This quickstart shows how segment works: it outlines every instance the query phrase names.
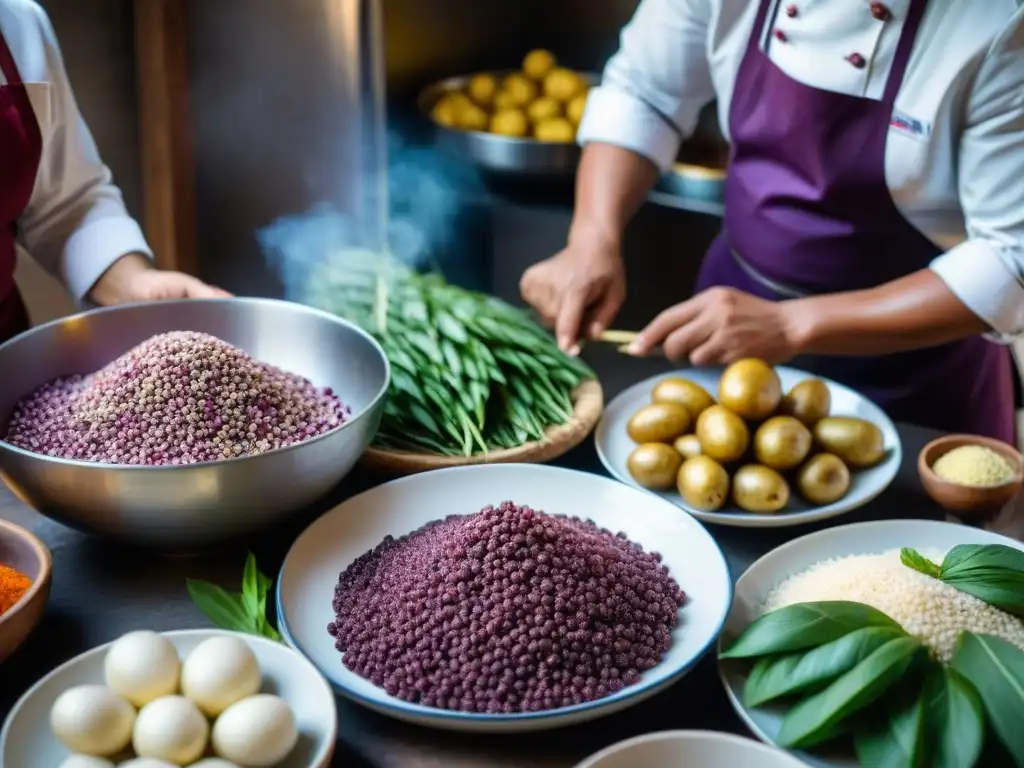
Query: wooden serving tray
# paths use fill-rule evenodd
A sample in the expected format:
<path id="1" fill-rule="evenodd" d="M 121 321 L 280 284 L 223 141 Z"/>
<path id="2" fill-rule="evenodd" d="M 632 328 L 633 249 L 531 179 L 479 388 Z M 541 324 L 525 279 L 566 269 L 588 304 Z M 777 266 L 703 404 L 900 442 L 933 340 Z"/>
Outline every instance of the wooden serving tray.
<path id="1" fill-rule="evenodd" d="M 504 463 L 542 463 L 558 458 L 583 442 L 596 425 L 602 414 L 604 403 L 602 386 L 595 378 L 582 383 L 574 393 L 574 417 L 565 424 L 549 428 L 545 439 L 529 442 L 513 449 L 505 449 L 465 456 L 446 456 L 416 452 L 386 450 L 371 446 L 365 453 L 361 461 L 366 468 L 389 475 L 408 475 L 443 468 L 483 464 Z"/>

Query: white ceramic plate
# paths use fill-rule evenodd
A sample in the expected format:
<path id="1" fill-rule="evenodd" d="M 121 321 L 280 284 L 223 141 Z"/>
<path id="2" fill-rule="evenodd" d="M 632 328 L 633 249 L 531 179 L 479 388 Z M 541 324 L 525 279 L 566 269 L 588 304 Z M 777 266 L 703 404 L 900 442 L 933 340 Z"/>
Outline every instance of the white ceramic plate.
<path id="1" fill-rule="evenodd" d="M 666 731 L 636 737 L 611 746 L 583 761 L 576 768 L 801 768 L 803 764 L 783 751 L 740 736 L 714 731 Z"/>
<path id="2" fill-rule="evenodd" d="M 730 643 L 760 615 L 771 591 L 784 580 L 824 560 L 862 554 L 878 554 L 905 546 L 925 550 L 946 551 L 959 544 L 1003 544 L 1024 550 L 1024 544 L 991 532 L 954 523 L 916 520 L 894 520 L 852 524 L 828 529 L 801 537 L 776 548 L 755 562 L 737 582 L 733 606 L 717 650 Z M 719 661 L 719 671 L 731 703 L 743 721 L 763 741 L 773 745 L 780 729 L 784 710 L 771 707 L 749 709 L 743 705 L 742 694 L 747 678 L 744 665 L 739 661 Z M 798 757 L 813 768 L 856 768 L 858 764 L 851 754 L 797 753 Z"/>
<path id="3" fill-rule="evenodd" d="M 237 634 L 255 653 L 264 677 L 262 692 L 275 694 L 287 701 L 295 715 L 300 736 L 299 744 L 278 768 L 329 768 L 337 737 L 337 714 L 333 692 L 313 665 L 285 645 L 260 637 Z M 44 766 L 55 768 L 71 753 L 52 734 L 49 723 L 50 709 L 60 694 L 72 687 L 85 684 L 102 684 L 104 679 L 104 659 L 111 642 L 90 650 L 57 667 L 25 693 L 15 705 L 0 732 L 0 765 L 14 767 Z M 200 643 L 212 637 L 236 634 L 221 630 L 195 629 L 162 633 L 176 646 L 182 659 Z"/>
<path id="4" fill-rule="evenodd" d="M 511 464 L 474 466 L 439 470 L 392 481 L 348 500 L 318 519 L 295 541 L 283 564 L 277 588 L 278 615 L 285 640 L 306 655 L 340 693 L 382 714 L 423 725 L 450 730 L 485 732 L 515 732 L 545 729 L 590 720 L 625 708 L 658 692 L 682 677 L 715 642 L 731 603 L 732 585 L 727 565 L 717 544 L 697 520 L 658 498 L 597 475 L 539 465 Z M 625 533 L 647 551 L 660 552 L 671 573 L 688 596 L 668 654 L 659 665 L 645 673 L 639 682 L 599 701 L 537 713 L 505 715 L 470 714 L 432 708 L 399 700 L 345 668 L 326 627 L 335 617 L 331 605 L 338 576 L 360 555 L 375 547 L 387 535 L 398 537 L 451 514 L 472 514 L 486 506 L 508 500 L 546 512 L 592 519 L 600 526 Z"/>
<path id="5" fill-rule="evenodd" d="M 688 506 L 675 491 L 656 494 L 686 510 L 704 522 L 736 527 L 765 528 L 786 527 L 816 522 L 840 515 L 860 507 L 876 497 L 893 481 L 901 462 L 902 454 L 899 436 L 891 419 L 871 401 L 849 388 L 827 379 L 823 379 L 829 387 L 832 402 L 831 415 L 860 417 L 877 425 L 883 434 L 887 456 L 881 463 L 871 469 L 852 473 L 850 492 L 835 504 L 816 507 L 806 504 L 794 494 L 784 512 L 771 515 L 749 513 L 734 507 L 727 506 L 716 512 L 704 512 Z M 641 488 L 627 471 L 627 458 L 636 446 L 626 432 L 627 422 L 637 410 L 650 403 L 651 391 L 661 380 L 677 376 L 691 380 L 716 397 L 722 368 L 692 368 L 650 378 L 627 389 L 608 404 L 594 434 L 598 454 L 606 469 L 617 479 L 636 488 Z M 813 375 L 792 368 L 777 367 L 783 392 Z"/>

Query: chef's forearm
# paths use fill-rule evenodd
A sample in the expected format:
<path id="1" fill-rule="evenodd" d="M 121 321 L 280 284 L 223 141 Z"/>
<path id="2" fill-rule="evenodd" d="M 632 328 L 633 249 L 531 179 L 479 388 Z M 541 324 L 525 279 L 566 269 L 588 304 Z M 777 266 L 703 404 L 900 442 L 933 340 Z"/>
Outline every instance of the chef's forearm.
<path id="1" fill-rule="evenodd" d="M 595 237 L 612 242 L 619 242 L 629 221 L 639 208 L 659 177 L 659 172 L 655 164 L 637 153 L 610 144 L 594 142 L 585 146 L 577 174 L 575 211 L 569 239 L 593 241 Z"/>
<path id="2" fill-rule="evenodd" d="M 131 253 L 123 256 L 113 263 L 101 276 L 91 288 L 87 298 L 94 303 L 103 306 L 109 306 L 129 302 L 133 294 L 133 284 L 139 273 L 151 270 L 153 266 L 146 256 L 136 253 Z"/>
<path id="3" fill-rule="evenodd" d="M 932 270 L 925 269 L 875 288 L 789 301 L 785 309 L 796 346 L 804 354 L 847 355 L 869 355 L 886 354 L 933 346 L 989 331 L 988 326 L 959 300 Z"/>

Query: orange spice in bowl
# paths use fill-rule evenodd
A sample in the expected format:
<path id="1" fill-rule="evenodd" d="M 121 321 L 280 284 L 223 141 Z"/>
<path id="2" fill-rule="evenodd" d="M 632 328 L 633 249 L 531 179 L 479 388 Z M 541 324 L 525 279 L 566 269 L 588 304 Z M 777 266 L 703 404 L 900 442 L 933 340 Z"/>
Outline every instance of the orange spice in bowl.
<path id="1" fill-rule="evenodd" d="M 17 570 L 8 566 L 0 564 L 0 617 L 18 603 L 31 586 L 33 582 L 29 577 Z"/>

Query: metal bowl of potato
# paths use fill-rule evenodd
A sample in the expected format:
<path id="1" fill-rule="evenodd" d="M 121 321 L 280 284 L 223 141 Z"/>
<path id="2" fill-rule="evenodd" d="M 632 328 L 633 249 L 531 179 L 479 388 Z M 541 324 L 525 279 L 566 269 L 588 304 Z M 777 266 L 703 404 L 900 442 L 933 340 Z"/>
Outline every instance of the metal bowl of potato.
<path id="1" fill-rule="evenodd" d="M 599 81 L 599 75 L 575 71 L 558 65 L 553 55 L 545 51 L 534 51 L 526 56 L 520 69 L 488 72 L 452 77 L 430 85 L 419 95 L 419 109 L 434 123 L 437 145 L 468 160 L 481 169 L 495 174 L 540 177 L 572 177 L 581 156 L 575 137 L 584 110 L 589 89 Z"/>

